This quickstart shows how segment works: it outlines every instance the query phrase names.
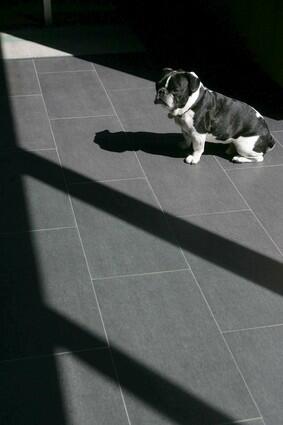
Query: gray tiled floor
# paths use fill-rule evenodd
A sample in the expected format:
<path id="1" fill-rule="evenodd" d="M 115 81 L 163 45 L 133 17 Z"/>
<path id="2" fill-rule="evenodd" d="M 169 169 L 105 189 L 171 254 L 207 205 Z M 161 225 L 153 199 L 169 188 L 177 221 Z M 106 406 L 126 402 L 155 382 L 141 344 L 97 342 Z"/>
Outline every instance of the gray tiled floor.
<path id="1" fill-rule="evenodd" d="M 14 60 L 6 61 L 2 64 L 5 79 L 1 81 L 1 86 L 6 86 L 10 96 L 11 95 L 24 95 L 39 94 L 40 90 L 39 86 L 34 69 L 34 66 L 31 60 Z"/>
<path id="2" fill-rule="evenodd" d="M 3 424 L 53 424 L 75 424 L 128 425 L 127 418 L 115 377 L 112 366 L 111 358 L 107 349 L 81 352 L 76 356 L 70 354 L 56 357 L 42 358 L 16 362 L 0 365 L 1 386 L 5 386 L 5 392 L 1 397 L 5 410 Z M 30 391 L 26 391 L 27 381 Z M 53 409 L 46 409 L 47 405 Z"/>
<path id="3" fill-rule="evenodd" d="M 39 78 L 46 104 L 48 113 L 51 119 L 55 118 L 88 116 L 111 115 L 113 112 L 108 100 L 105 95 L 104 91 L 93 71 L 75 71 L 71 72 L 39 73 Z"/>
<path id="4" fill-rule="evenodd" d="M 224 344 L 190 272 L 174 272 L 109 280 L 94 281 L 106 326 L 109 330 L 110 343 L 121 348 L 126 348 L 127 353 L 138 362 L 154 371 L 154 375 L 142 374 L 139 378 L 147 395 L 155 404 L 151 410 L 144 409 L 142 401 L 133 399 L 132 394 L 126 394 L 126 401 L 133 423 L 170 424 L 170 420 L 165 421 L 157 412 L 165 408 L 168 416 L 175 415 L 185 423 L 202 423 L 202 406 L 195 405 L 193 409 L 188 409 L 190 394 L 215 408 L 215 412 L 209 412 L 204 423 L 217 423 L 221 421 L 216 412 L 225 411 L 236 419 L 248 418 L 257 416 L 257 411 L 240 377 L 231 357 Z M 135 385 L 136 373 L 127 372 L 128 365 L 117 355 L 117 365 L 122 384 L 126 386 Z M 174 397 L 174 386 L 187 392 L 188 406 L 177 392 Z M 164 378 L 164 384 L 161 390 L 161 383 Z M 187 326 L 194 323 L 198 326 Z M 170 388 L 170 382 L 174 383 Z"/>
<path id="5" fill-rule="evenodd" d="M 156 272 L 166 270 L 172 270 L 187 267 L 184 259 L 175 243 L 174 237 L 168 228 L 165 218 L 161 213 L 149 187 L 145 179 L 130 179 L 96 185 L 92 184 L 86 185 L 76 185 L 71 188 L 72 199 L 79 229 L 85 244 L 85 248 L 90 267 L 92 277 L 104 277 L 127 274 Z"/>
<path id="6" fill-rule="evenodd" d="M 245 328 L 283 323 L 283 306 L 281 298 L 283 294 L 281 256 L 252 214 L 248 211 L 202 215 L 173 220 L 173 224 L 177 231 L 179 240 L 189 263 L 196 274 L 199 283 L 202 288 L 222 330 Z"/>
<path id="7" fill-rule="evenodd" d="M 2 112 L 1 171 L 0 268 L 1 286 L 0 291 L 2 328 L 0 372 L 2 409 L 0 415 L 0 423 L 11 425 L 22 423 L 37 424 L 170 425 L 213 425 L 240 423 L 251 425 L 280 425 L 282 416 L 282 339 L 283 319 L 282 296 L 282 179 L 283 173 L 282 146 L 278 145 L 262 164 L 240 166 L 232 164 L 221 150 L 208 148 L 198 166 L 188 166 L 183 163 L 183 153 L 175 146 L 181 135 L 164 111 L 153 105 L 155 70 L 142 53 L 120 54 L 82 58 L 63 57 L 6 61 L 0 101 Z M 283 146 L 283 121 L 272 120 L 271 125 L 278 140 Z"/>
<path id="8" fill-rule="evenodd" d="M 10 103 L 13 119 L 14 129 L 17 139 L 17 145 L 27 149 L 36 149 L 55 148 L 50 127 L 41 95 L 31 95 L 29 96 L 12 96 L 10 99 Z M 5 138 L 1 138 L 1 144 L 5 145 L 0 149 L 9 149 L 11 141 L 9 135 L 9 131 L 5 131 L 7 141 Z"/>
<path id="9" fill-rule="evenodd" d="M 283 200 L 282 196 L 283 178 L 283 166 L 278 167 L 268 167 L 261 169 L 246 169 L 241 171 L 237 170 L 228 172 L 235 184 L 248 201 L 250 206 L 264 225 L 269 234 L 283 251 L 283 231 L 282 220 Z"/>
<path id="10" fill-rule="evenodd" d="M 2 307 L 2 315 L 6 318 L 4 331 L 1 340 L 1 359 L 12 359 L 16 357 L 26 357 L 50 354 L 54 351 L 62 352 L 62 346 L 53 347 L 54 339 L 60 341 L 65 330 L 64 326 L 58 326 L 51 316 L 50 309 L 56 310 L 77 323 L 89 332 L 93 331 L 102 338 L 101 342 L 89 346 L 89 338 L 74 336 L 68 343 L 68 350 L 76 350 L 106 345 L 98 309 L 89 301 L 93 296 L 92 286 L 85 266 L 85 262 L 76 229 L 60 229 L 62 230 L 36 232 L 32 233 L 30 239 L 26 233 L 9 235 L 0 239 L 2 266 L 1 272 L 5 283 L 1 291 L 1 295 L 6 302 Z M 36 251 L 36 264 L 33 263 L 32 250 Z M 40 301 L 43 296 L 48 308 L 44 307 Z M 37 286 L 37 279 L 40 279 L 41 286 Z"/>
<path id="11" fill-rule="evenodd" d="M 74 226 L 74 219 L 71 212 L 69 200 L 65 190 L 64 182 L 62 172 L 60 168 L 57 154 L 55 150 L 41 150 L 35 154 L 22 151 L 13 153 L 13 152 L 0 154 L 1 168 L 2 189 L 1 193 L 2 203 L 0 221 L 0 232 L 10 232 L 30 229 L 31 230 L 70 226 Z M 54 170 L 50 168 L 49 163 L 56 165 Z M 27 221 L 27 212 L 24 207 L 28 210 L 29 219 Z"/>
<path id="12" fill-rule="evenodd" d="M 150 60 L 142 53 L 136 53 L 131 55 L 118 55 L 94 57 L 89 59 L 95 64 L 95 67 L 103 83 L 107 90 L 112 90 L 146 88 L 151 88 L 155 85 L 152 79 L 155 75 L 156 70 L 151 60 Z"/>

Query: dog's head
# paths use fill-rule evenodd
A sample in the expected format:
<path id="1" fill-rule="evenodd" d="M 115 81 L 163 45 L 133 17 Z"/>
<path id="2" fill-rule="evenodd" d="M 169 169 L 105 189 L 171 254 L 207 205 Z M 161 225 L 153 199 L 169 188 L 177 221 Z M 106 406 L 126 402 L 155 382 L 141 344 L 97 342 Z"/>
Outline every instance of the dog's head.
<path id="1" fill-rule="evenodd" d="M 194 72 L 188 72 L 181 70 L 174 70 L 170 68 L 164 68 L 160 79 L 156 84 L 156 96 L 154 102 L 156 104 L 160 104 L 166 107 L 171 111 L 178 108 L 183 108 L 186 104 L 188 100 L 199 87 L 200 85 L 200 80 Z"/>

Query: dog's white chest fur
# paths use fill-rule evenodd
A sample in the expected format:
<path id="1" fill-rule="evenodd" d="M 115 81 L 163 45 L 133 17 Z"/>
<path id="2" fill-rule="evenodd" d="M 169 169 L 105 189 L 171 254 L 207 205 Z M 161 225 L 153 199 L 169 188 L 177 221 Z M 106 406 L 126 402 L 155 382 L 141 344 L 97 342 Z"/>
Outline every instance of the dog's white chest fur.
<path id="1" fill-rule="evenodd" d="M 176 124 L 177 124 L 181 127 L 184 132 L 188 132 L 189 133 L 193 131 L 194 129 L 194 121 L 193 119 L 195 114 L 194 111 L 190 110 L 189 110 L 180 116 L 176 116 L 175 119 Z"/>

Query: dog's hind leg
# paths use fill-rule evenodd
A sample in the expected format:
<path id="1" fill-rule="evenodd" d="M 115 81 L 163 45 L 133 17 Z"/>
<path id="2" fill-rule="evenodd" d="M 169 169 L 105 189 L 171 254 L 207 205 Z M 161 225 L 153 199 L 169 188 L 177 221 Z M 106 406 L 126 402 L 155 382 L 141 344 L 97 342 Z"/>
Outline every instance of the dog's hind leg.
<path id="1" fill-rule="evenodd" d="M 232 142 L 234 145 L 239 155 L 235 155 L 232 159 L 233 162 L 242 163 L 258 162 L 262 162 L 264 157 L 264 153 L 263 152 L 255 151 L 254 148 L 258 139 L 259 139 L 259 136 L 252 136 L 246 137 L 242 136 Z"/>

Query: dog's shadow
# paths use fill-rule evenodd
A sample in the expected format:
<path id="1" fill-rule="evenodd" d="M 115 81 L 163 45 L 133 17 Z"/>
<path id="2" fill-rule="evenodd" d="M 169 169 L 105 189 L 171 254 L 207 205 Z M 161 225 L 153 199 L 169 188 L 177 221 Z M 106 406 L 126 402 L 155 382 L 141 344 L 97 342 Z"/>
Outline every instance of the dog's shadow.
<path id="1" fill-rule="evenodd" d="M 119 132 L 111 133 L 108 129 L 95 134 L 93 142 L 98 145 L 101 149 L 114 152 L 121 153 L 127 151 L 136 151 L 134 152 L 142 151 L 154 155 L 183 158 L 189 154 L 192 150 L 191 148 L 185 149 L 182 148 L 178 145 L 183 141 L 183 137 L 181 133 L 165 133 L 139 132 Z M 227 159 L 229 158 L 225 151 L 226 147 L 220 144 L 216 144 L 206 143 L 204 155 L 216 155 Z"/>

